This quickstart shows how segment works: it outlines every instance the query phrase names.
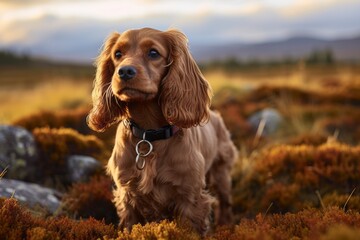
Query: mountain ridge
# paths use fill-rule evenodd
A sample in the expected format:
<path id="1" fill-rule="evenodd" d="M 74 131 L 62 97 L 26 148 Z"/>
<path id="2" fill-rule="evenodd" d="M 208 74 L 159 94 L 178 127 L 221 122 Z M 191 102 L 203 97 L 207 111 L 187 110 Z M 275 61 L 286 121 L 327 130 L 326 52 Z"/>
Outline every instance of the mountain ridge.
<path id="1" fill-rule="evenodd" d="M 308 36 L 296 36 L 281 40 L 269 41 L 257 43 L 234 43 L 221 45 L 203 46 L 194 46 L 192 53 L 195 59 L 200 62 L 210 61 L 215 59 L 220 60 L 228 58 L 234 58 L 240 60 L 248 60 L 252 59 L 263 60 L 280 60 L 286 58 L 292 58 L 296 59 L 306 57 L 313 51 L 320 50 L 330 49 L 337 60 L 343 60 L 347 61 L 356 60 L 360 60 L 360 35 L 353 37 L 330 40 Z"/>

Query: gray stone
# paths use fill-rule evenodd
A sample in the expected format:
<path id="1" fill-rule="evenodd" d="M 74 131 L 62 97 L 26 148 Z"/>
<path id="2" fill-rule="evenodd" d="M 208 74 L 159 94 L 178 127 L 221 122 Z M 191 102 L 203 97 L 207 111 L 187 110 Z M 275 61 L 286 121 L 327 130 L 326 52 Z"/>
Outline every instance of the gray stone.
<path id="1" fill-rule="evenodd" d="M 253 115 L 249 117 L 248 121 L 254 130 L 257 130 L 259 126 L 261 121 L 263 121 L 265 125 L 264 129 L 262 133 L 263 136 L 267 136 L 277 131 L 280 125 L 283 121 L 283 118 L 281 114 L 275 109 L 271 108 L 267 108 L 253 114 Z"/>
<path id="2" fill-rule="evenodd" d="M 76 155 L 72 155 L 68 157 L 67 162 L 68 175 L 69 181 L 73 183 L 80 182 L 85 182 L 89 180 L 90 178 L 94 173 L 102 168 L 102 166 L 99 161 L 89 156 Z"/>
<path id="3" fill-rule="evenodd" d="M 24 128 L 2 125 L 0 127 L 0 172 L 2 172 L 6 169 L 5 177 L 8 178 L 22 180 L 32 180 L 36 174 L 36 167 L 37 155 L 38 155 L 35 141 L 33 135 Z"/>
<path id="4" fill-rule="evenodd" d="M 12 197 L 27 205 L 32 208 L 42 207 L 48 210 L 49 212 L 54 213 L 58 209 L 60 205 L 61 193 L 55 190 L 43 187 L 37 184 L 28 183 L 16 180 L 4 179 L 3 177 L 0 181 L 0 197 L 8 198 Z"/>

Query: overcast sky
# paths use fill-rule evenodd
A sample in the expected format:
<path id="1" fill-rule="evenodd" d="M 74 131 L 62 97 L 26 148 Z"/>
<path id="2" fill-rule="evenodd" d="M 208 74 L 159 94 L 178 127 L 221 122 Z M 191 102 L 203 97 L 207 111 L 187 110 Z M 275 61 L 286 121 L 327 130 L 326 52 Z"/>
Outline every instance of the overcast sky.
<path id="1" fill-rule="evenodd" d="M 190 0 L 57 0 L 0 0 L 0 48 L 9 48 L 36 55 L 48 56 L 52 58 L 91 61 L 96 56 L 105 37 L 112 31 L 120 32 L 130 28 L 152 27 L 162 30 L 170 28 L 177 28 L 181 30 L 188 36 L 191 46 L 243 42 L 260 42 L 302 35 L 313 36 L 330 39 L 356 36 L 360 35 L 360 0 L 279 0 L 275 1 L 265 0 L 220 0 L 216 1 Z"/>

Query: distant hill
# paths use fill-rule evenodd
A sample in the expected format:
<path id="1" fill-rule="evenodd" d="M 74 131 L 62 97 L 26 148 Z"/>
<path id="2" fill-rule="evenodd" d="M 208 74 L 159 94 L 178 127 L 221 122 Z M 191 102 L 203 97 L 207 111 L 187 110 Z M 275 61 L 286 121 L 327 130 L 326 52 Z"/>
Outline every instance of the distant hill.
<path id="1" fill-rule="evenodd" d="M 29 67 L 55 67 L 53 68 L 60 67 L 91 67 L 91 64 L 84 62 L 78 62 L 52 59 L 43 57 L 39 57 L 26 54 L 20 54 L 10 50 L 0 49 L 0 67 L 16 66 L 20 64 L 23 68 L 24 66 Z"/>
<path id="2" fill-rule="evenodd" d="M 195 59 L 200 63 L 213 60 L 220 60 L 234 58 L 240 60 L 255 60 L 266 61 L 283 60 L 287 58 L 297 59 L 306 57 L 315 51 L 331 50 L 332 54 L 336 60 L 353 60 L 360 61 L 360 36 L 346 39 L 327 40 L 311 37 L 294 37 L 284 40 L 274 41 L 252 44 L 239 43 L 212 45 L 191 45 L 191 51 Z M 64 65 L 89 65 L 94 61 L 95 57 L 90 57 L 86 55 L 96 56 L 96 52 L 98 47 L 87 45 L 78 49 L 69 55 L 55 58 L 44 55 L 40 57 L 34 53 L 29 55 L 23 54 L 18 54 L 18 51 L 7 49 L 0 49 L 0 66 L 17 64 L 20 63 L 24 65 L 56 65 L 60 64 Z M 73 58 L 71 54 L 75 54 L 78 58 Z"/>
<path id="3" fill-rule="evenodd" d="M 295 59 L 304 57 L 316 50 L 332 49 L 331 50 L 337 60 L 360 60 L 360 36 L 354 38 L 333 40 L 326 40 L 310 37 L 295 37 L 284 40 L 252 44 L 233 44 L 225 45 L 203 46 L 196 46 L 192 49 L 192 53 L 197 61 L 207 61 L 215 59 L 219 60 L 232 57 L 241 60 L 257 59 L 258 60 L 278 60 L 290 57 Z"/>

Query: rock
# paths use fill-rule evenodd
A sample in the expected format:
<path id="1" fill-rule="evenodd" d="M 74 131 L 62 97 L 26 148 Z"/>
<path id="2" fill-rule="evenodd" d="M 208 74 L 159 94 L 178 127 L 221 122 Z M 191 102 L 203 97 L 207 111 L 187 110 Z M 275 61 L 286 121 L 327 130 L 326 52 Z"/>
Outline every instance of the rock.
<path id="1" fill-rule="evenodd" d="M 83 182 L 87 182 L 94 173 L 100 170 L 101 170 L 102 166 L 99 161 L 89 156 L 75 155 L 73 155 L 68 157 L 67 161 L 68 177 L 70 182 L 72 183 Z"/>
<path id="2" fill-rule="evenodd" d="M 37 184 L 28 183 L 16 180 L 5 179 L 3 177 L 0 181 L 0 197 L 8 198 L 13 197 L 23 203 L 27 205 L 31 208 L 37 207 L 39 206 L 44 208 L 53 213 L 59 208 L 60 204 L 61 194 L 55 190 L 43 187 Z"/>
<path id="3" fill-rule="evenodd" d="M 0 173 L 6 169 L 5 177 L 8 178 L 22 180 L 34 180 L 36 173 L 36 168 L 37 154 L 38 156 L 36 145 L 33 135 L 25 129 L 19 127 L 0 125 Z"/>
<path id="4" fill-rule="evenodd" d="M 266 136 L 270 135 L 276 131 L 279 127 L 279 125 L 283 122 L 283 118 L 281 114 L 275 109 L 271 108 L 267 108 L 253 114 L 248 120 L 250 124 L 255 131 L 258 129 L 259 125 L 262 120 L 264 121 L 265 125 L 264 129 L 262 133 L 262 136 Z"/>

